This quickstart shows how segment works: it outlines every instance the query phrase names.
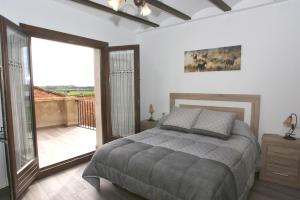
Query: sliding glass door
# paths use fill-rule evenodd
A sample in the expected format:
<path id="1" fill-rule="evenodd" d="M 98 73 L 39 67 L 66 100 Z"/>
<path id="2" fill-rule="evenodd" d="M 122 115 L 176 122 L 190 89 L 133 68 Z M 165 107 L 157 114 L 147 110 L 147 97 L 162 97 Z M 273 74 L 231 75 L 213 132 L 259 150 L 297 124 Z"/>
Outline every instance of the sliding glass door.
<path id="1" fill-rule="evenodd" d="M 30 39 L 26 34 L 22 32 L 20 28 L 6 19 L 1 18 L 1 35 L 3 54 L 3 73 L 4 105 L 6 111 L 5 115 L 6 119 L 6 125 L 4 128 L 8 134 L 8 148 L 10 156 L 10 162 L 13 186 L 14 197 L 17 199 L 36 177 L 38 171 L 38 167 L 35 132 L 35 126 L 33 118 L 34 113 L 32 101 L 32 85 L 30 61 L 30 51 L 29 49 Z"/>

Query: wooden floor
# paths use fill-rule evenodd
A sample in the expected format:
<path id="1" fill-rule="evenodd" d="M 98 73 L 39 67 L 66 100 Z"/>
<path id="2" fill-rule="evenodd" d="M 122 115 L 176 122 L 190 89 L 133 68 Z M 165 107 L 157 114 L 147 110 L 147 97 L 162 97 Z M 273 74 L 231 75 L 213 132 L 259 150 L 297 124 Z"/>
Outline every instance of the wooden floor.
<path id="1" fill-rule="evenodd" d="M 95 150 L 96 144 L 96 131 L 75 126 L 65 127 L 46 128 L 38 129 L 37 132 L 38 147 L 39 159 L 39 164 L 41 168 L 46 166 L 72 158 Z"/>
<path id="2" fill-rule="evenodd" d="M 21 200 L 143 200 L 139 197 L 120 188 L 115 186 L 108 181 L 101 178 L 101 191 L 99 192 L 97 191 L 91 186 L 81 178 L 82 172 L 86 165 L 84 164 L 50 177 L 37 181 L 30 187 L 25 195 Z M 256 181 L 256 182 L 249 196 L 249 200 L 300 200 L 300 190 L 293 189 L 262 181 Z"/>

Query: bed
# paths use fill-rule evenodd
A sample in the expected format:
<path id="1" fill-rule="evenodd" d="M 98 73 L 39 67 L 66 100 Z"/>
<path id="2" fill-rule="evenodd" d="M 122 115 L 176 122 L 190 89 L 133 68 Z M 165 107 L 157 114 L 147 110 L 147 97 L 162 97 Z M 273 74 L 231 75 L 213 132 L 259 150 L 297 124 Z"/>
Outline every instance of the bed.
<path id="1" fill-rule="evenodd" d="M 161 124 L 156 127 L 128 137 L 119 139 L 106 144 L 97 150 L 83 173 L 83 178 L 98 190 L 100 189 L 100 178 L 105 178 L 125 189 L 147 199 L 158 200 L 245 200 L 254 182 L 254 175 L 258 168 L 260 151 L 257 138 L 259 123 L 260 95 L 208 94 L 182 93 L 170 93 L 170 110 L 175 106 L 180 108 L 210 110 L 218 112 L 226 112 L 235 113 L 236 118 L 233 123 L 229 138 L 225 140 L 218 138 L 179 130 L 165 129 Z"/>

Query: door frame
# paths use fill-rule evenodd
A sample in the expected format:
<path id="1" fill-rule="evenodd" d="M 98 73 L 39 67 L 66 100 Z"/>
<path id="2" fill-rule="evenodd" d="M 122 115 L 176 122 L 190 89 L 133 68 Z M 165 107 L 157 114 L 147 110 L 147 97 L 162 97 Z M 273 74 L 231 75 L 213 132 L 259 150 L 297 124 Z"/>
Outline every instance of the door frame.
<path id="1" fill-rule="evenodd" d="M 20 26 L 30 37 L 34 37 L 44 39 L 72 44 L 94 48 L 100 50 L 101 57 L 100 66 L 101 88 L 101 99 L 102 133 L 102 139 L 104 142 L 104 134 L 110 131 L 109 127 L 108 118 L 106 113 L 109 113 L 108 107 L 109 103 L 109 90 L 108 83 L 109 79 L 108 56 L 108 43 L 106 42 L 96 40 L 74 35 L 56 31 L 21 23 Z M 38 178 L 43 178 L 72 167 L 81 163 L 84 163 L 90 160 L 95 151 L 93 151 L 67 160 L 39 169 Z M 37 151 L 38 149 L 37 145 L 36 147 Z"/>
<path id="2" fill-rule="evenodd" d="M 3 102 L 5 109 L 5 125 L 7 136 L 8 150 L 7 154 L 9 155 L 8 162 L 10 174 L 9 173 L 10 181 L 10 186 L 12 189 L 12 198 L 16 199 L 20 198 L 22 194 L 34 180 L 37 176 L 38 172 L 38 153 L 36 148 L 34 150 L 34 159 L 22 168 L 22 171 L 18 174 L 15 161 L 16 154 L 15 153 L 15 144 L 14 140 L 13 119 L 12 107 L 12 103 L 10 99 L 11 94 L 10 83 L 10 74 L 7 68 L 8 64 L 8 56 L 7 35 L 7 31 L 6 27 L 11 27 L 16 30 L 20 32 L 28 37 L 28 47 L 30 44 L 30 38 L 20 27 L 4 17 L 0 15 L 0 22 L 1 26 L 0 29 L 2 33 L 1 38 L 2 42 L 3 68 L 4 91 L 3 92 Z M 36 140 L 35 117 L 34 106 L 33 104 L 31 109 L 32 115 L 32 125 L 33 143 L 36 147 Z M 31 61 L 29 56 L 29 66 Z M 33 83 L 31 78 L 30 85 Z M 30 47 L 28 50 L 30 56 Z M 32 71 L 30 65 L 30 74 Z M 33 91 L 31 91 L 32 96 Z M 33 98 L 33 96 L 30 97 Z"/>
<path id="3" fill-rule="evenodd" d="M 11 171 L 11 161 L 10 152 L 8 144 L 8 137 L 7 126 L 6 117 L 7 119 L 6 112 L 6 104 L 5 94 L 4 73 L 4 61 L 3 59 L 6 46 L 6 44 L 4 44 L 3 37 L 4 37 L 3 33 L 4 27 L 3 28 L 4 22 L 4 20 L 8 20 L 1 15 L 0 16 L 0 30 L 1 34 L 0 36 L 1 44 L 0 51 L 2 59 L 2 64 L 0 74 L 0 86 L 1 110 L 3 125 L 3 136 L 2 141 L 4 145 L 4 151 L 6 166 L 7 170 L 6 170 L 8 182 L 8 186 L 0 190 L 0 196 L 3 195 L 7 195 L 11 198 L 15 197 L 14 196 L 13 187 L 14 186 L 13 179 Z"/>
<path id="4" fill-rule="evenodd" d="M 114 51 L 118 51 L 133 50 L 134 52 L 134 86 L 135 114 L 135 133 L 141 132 L 140 131 L 140 47 L 137 43 L 136 45 L 113 46 L 109 47 L 108 50 L 108 64 L 110 60 L 109 57 L 109 52 Z M 108 112 L 110 113 L 107 113 L 109 127 L 109 131 L 103 133 L 103 139 L 104 143 L 106 143 L 119 138 L 112 135 L 111 117 L 111 113 L 110 94 L 108 97 Z M 109 81 L 109 70 L 108 72 L 108 83 Z M 109 86 L 108 84 L 108 89 L 110 89 Z"/>

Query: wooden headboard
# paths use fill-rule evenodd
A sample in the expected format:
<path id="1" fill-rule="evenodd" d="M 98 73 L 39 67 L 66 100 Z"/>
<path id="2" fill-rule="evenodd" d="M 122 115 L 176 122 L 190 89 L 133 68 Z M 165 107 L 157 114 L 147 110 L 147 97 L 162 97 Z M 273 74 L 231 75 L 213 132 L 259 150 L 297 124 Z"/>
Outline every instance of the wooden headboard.
<path id="1" fill-rule="evenodd" d="M 249 103 L 251 106 L 251 113 L 250 122 L 249 126 L 256 136 L 258 138 L 259 127 L 260 105 L 260 95 L 255 95 L 233 94 L 214 94 L 192 93 L 170 93 L 170 111 L 176 104 L 176 100 L 192 100 L 209 101 L 216 102 L 214 101 L 225 102 L 240 102 Z M 237 119 L 244 121 L 245 112 L 245 108 L 228 106 L 213 106 L 203 105 L 199 104 L 195 105 L 187 103 L 182 103 L 177 106 L 189 108 L 200 108 L 198 107 L 206 108 L 212 110 L 227 112 L 233 112 L 237 114 Z"/>

